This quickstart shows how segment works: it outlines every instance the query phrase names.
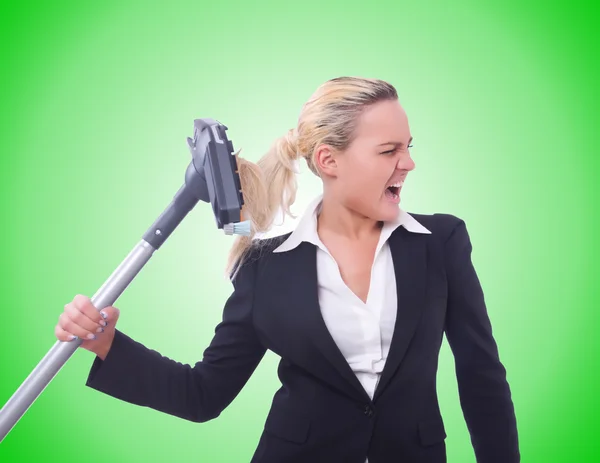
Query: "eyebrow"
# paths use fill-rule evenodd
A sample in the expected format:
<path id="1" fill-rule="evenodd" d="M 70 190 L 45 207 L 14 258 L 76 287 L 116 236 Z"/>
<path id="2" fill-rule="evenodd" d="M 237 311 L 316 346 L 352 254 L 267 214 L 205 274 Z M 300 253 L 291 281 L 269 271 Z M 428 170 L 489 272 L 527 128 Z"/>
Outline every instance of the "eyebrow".
<path id="1" fill-rule="evenodd" d="M 382 143 L 377 146 L 379 146 L 386 145 L 391 145 L 402 146 L 406 145 L 402 142 L 393 141 L 389 141 L 389 142 Z M 412 135 L 408 142 L 409 145 L 413 140 L 413 138 Z"/>

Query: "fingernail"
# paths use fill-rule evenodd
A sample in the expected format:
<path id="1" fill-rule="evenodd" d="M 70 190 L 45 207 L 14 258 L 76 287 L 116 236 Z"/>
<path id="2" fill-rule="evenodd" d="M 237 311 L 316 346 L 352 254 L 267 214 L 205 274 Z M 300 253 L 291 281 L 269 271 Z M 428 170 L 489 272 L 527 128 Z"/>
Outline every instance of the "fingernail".
<path id="1" fill-rule="evenodd" d="M 74 335 L 71 335 L 70 340 L 71 341 L 78 339 L 78 337 Z"/>
<path id="2" fill-rule="evenodd" d="M 96 331 L 96 332 L 100 333 L 104 331 L 104 328 L 102 327 L 98 327 Z"/>
<path id="3" fill-rule="evenodd" d="M 107 314 L 105 312 L 101 311 L 100 313 L 103 318 L 105 319 L 107 318 Z"/>
<path id="4" fill-rule="evenodd" d="M 102 326 L 106 326 L 107 324 L 108 323 L 104 320 L 100 320 L 99 322 Z"/>
<path id="5" fill-rule="evenodd" d="M 87 339 L 93 340 L 96 339 L 96 335 L 95 335 L 91 333 L 87 335 Z"/>

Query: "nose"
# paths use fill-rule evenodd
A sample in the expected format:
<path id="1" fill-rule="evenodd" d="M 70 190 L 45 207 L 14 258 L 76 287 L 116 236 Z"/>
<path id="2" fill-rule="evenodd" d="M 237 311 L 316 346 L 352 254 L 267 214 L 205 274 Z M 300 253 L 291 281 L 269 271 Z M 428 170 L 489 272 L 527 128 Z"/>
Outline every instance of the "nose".
<path id="1" fill-rule="evenodd" d="M 402 155 L 398 158 L 398 162 L 396 168 L 399 170 L 412 171 L 416 167 L 415 163 L 410 155 L 410 154 L 407 153 Z"/>

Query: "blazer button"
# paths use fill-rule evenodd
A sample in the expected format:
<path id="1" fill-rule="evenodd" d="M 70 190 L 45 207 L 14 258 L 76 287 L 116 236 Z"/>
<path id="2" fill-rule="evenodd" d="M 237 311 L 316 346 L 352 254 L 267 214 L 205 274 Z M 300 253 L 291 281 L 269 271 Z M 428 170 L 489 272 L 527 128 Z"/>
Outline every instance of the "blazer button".
<path id="1" fill-rule="evenodd" d="M 372 417 L 374 413 L 374 412 L 370 405 L 366 405 L 364 410 L 364 414 L 369 417 Z"/>

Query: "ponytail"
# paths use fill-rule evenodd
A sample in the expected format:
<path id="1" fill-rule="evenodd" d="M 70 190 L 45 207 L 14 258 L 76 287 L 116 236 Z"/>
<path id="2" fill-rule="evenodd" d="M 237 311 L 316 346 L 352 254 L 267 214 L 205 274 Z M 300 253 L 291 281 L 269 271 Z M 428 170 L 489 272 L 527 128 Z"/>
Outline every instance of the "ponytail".
<path id="1" fill-rule="evenodd" d="M 297 185 L 294 163 L 298 157 L 298 152 L 294 128 L 290 129 L 284 136 L 275 140 L 265 155 L 255 164 L 236 155 L 244 203 L 242 211 L 244 220 L 249 220 L 251 224 L 250 236 L 236 236 L 234 243 L 228 257 L 226 272 L 229 277 L 233 278 L 252 246 L 254 237 L 258 233 L 267 232 L 271 227 L 279 210 L 293 218 L 290 208 L 296 199 Z"/>

